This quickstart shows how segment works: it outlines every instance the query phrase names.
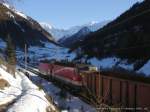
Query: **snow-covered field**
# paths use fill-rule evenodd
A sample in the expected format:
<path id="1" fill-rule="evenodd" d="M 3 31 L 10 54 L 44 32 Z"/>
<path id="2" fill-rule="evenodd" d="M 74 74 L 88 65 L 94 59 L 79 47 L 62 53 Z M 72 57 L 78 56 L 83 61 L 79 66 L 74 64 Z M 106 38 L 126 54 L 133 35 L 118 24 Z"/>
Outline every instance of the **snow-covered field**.
<path id="1" fill-rule="evenodd" d="M 52 43 L 44 43 L 45 47 L 34 46 L 30 46 L 28 49 L 28 54 L 27 54 L 30 58 L 32 62 L 38 62 L 39 60 L 48 59 L 54 59 L 59 60 L 66 59 L 71 60 L 75 58 L 76 54 L 74 53 L 68 53 L 68 51 L 69 49 L 61 47 L 58 46 Z M 24 52 L 19 50 L 19 48 L 16 53 L 17 53 L 17 56 L 19 60 L 22 60 L 24 57 Z"/>
<path id="2" fill-rule="evenodd" d="M 134 71 L 134 63 L 128 63 L 127 60 L 121 60 L 120 58 L 114 57 L 107 57 L 109 58 L 104 58 L 100 60 L 96 58 L 92 58 L 89 60 L 88 60 L 91 64 L 100 68 L 101 69 L 106 69 L 119 68 L 117 67 L 122 68 L 129 71 Z M 144 67 L 142 67 L 138 70 L 134 72 L 144 74 L 149 77 L 150 77 L 150 68 L 149 70 L 150 64 L 150 59 L 145 65 L 142 66 Z"/>
<path id="3" fill-rule="evenodd" d="M 128 65 L 127 60 L 122 61 L 121 59 L 114 57 L 110 57 L 106 58 L 99 60 L 97 58 L 93 58 L 88 61 L 91 63 L 91 64 L 101 68 L 105 68 L 103 69 L 108 68 L 112 68 L 116 66 L 126 69 L 131 70 L 133 70 L 133 64 L 129 64 Z"/>
<path id="4" fill-rule="evenodd" d="M 46 91 L 50 97 L 51 96 L 53 98 L 53 102 L 62 110 L 60 111 L 69 112 L 96 112 L 95 108 L 84 102 L 77 97 L 73 96 L 67 92 L 66 91 L 66 95 L 65 97 L 61 97 L 61 89 L 57 87 L 53 84 L 52 83 L 45 80 L 41 78 L 35 74 L 28 71 L 30 75 L 31 80 L 36 84 L 41 84 L 44 89 L 44 91 Z"/>
<path id="5" fill-rule="evenodd" d="M 24 74 L 20 72 L 16 72 L 16 78 L 15 78 L 10 74 L 5 71 L 5 67 L 3 66 L 4 67 L 0 67 L 0 71 L 1 77 L 2 78 L 8 81 L 10 85 L 10 87 L 7 87 L 3 89 L 5 90 L 0 90 L 0 105 L 6 104 L 12 102 L 13 100 L 12 106 L 11 104 L 8 108 L 7 106 L 7 112 L 46 112 L 46 109 L 56 110 L 55 109 L 54 105 L 49 102 L 45 97 L 46 94 L 45 94 L 43 90 L 41 90 L 27 78 Z"/>
<path id="6" fill-rule="evenodd" d="M 139 68 L 141 69 L 137 71 L 140 73 L 144 73 L 146 76 L 150 76 L 150 60 L 141 68 Z"/>

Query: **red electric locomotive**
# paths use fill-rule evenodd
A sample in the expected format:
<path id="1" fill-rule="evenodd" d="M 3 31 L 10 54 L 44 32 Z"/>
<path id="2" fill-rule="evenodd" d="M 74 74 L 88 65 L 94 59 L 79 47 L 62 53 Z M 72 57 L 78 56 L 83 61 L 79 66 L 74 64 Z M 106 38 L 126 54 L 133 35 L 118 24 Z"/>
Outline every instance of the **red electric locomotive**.
<path id="1" fill-rule="evenodd" d="M 75 68 L 75 64 L 67 62 L 68 63 L 63 62 L 53 61 L 42 61 L 39 65 L 39 71 L 45 75 L 47 75 L 52 78 L 70 86 L 71 85 L 75 87 L 81 87 L 82 85 L 82 78 L 79 73 L 76 67 Z"/>
<path id="2" fill-rule="evenodd" d="M 58 61 L 53 60 L 49 61 L 41 61 L 41 64 L 40 62 L 38 69 L 39 67 L 39 71 L 45 75 L 48 75 L 49 77 L 62 82 L 69 85 L 70 86 L 72 85 L 74 87 L 81 87 L 83 85 L 82 76 L 80 75 L 80 71 L 88 70 L 91 69 L 95 69 L 95 68 L 88 65 L 83 64 L 85 65 L 78 64 L 78 65 L 71 62 L 65 61 Z"/>

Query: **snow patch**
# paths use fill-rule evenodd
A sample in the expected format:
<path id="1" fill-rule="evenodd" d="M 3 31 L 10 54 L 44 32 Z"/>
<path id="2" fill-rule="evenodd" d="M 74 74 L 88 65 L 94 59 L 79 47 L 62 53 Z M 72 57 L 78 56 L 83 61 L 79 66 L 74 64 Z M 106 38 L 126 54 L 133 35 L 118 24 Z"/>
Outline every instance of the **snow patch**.
<path id="1" fill-rule="evenodd" d="M 63 59 L 73 60 L 75 58 L 76 54 L 74 53 L 68 53 L 69 49 L 60 47 L 54 44 L 46 42 L 44 47 L 34 46 L 30 46 L 28 50 L 28 54 L 27 54 L 33 62 L 40 60 L 47 59 L 65 60 Z M 17 57 L 20 58 L 24 56 L 24 53 L 22 52 L 17 52 Z"/>
<path id="2" fill-rule="evenodd" d="M 49 105 L 49 103 L 45 97 L 45 93 L 44 92 L 39 90 L 37 86 L 36 86 L 25 76 L 23 75 L 25 74 L 21 74 L 22 82 L 22 87 L 24 92 L 21 97 L 17 100 L 15 104 L 14 103 L 10 109 L 8 109 L 8 112 L 34 112 L 38 111 L 39 112 L 46 112 L 46 109 Z"/>
<path id="3" fill-rule="evenodd" d="M 17 96 L 21 94 L 22 87 L 21 86 L 21 79 L 18 75 L 16 78 L 16 79 L 10 74 L 5 71 L 4 69 L 0 68 L 0 74 L 2 78 L 3 76 L 3 79 L 7 80 L 11 86 L 7 88 L 3 89 L 5 90 L 0 90 L 0 105 L 10 102 L 16 98 Z"/>
<path id="4" fill-rule="evenodd" d="M 28 19 L 28 17 L 23 13 L 16 10 L 14 10 L 16 14 L 17 14 L 22 17 L 26 19 Z"/>
<path id="5" fill-rule="evenodd" d="M 79 31 L 83 28 L 86 27 L 92 31 L 96 31 L 101 28 L 109 22 L 110 21 L 96 22 L 98 21 L 94 21 L 90 22 L 90 23 L 78 26 L 74 26 L 68 29 L 61 29 L 55 28 L 50 25 L 47 23 L 42 23 L 44 22 L 40 23 L 43 28 L 47 31 L 52 34 L 52 35 L 55 39 L 57 41 L 60 39 L 67 38 L 71 36 Z"/>
<path id="6" fill-rule="evenodd" d="M 121 60 L 120 58 L 114 57 L 107 57 L 109 58 L 104 58 L 100 60 L 96 59 L 98 58 L 93 58 L 89 60 L 90 63 L 95 66 L 99 67 L 103 69 L 110 69 L 114 67 L 120 67 L 127 70 L 133 70 L 134 69 L 134 65 L 132 64 L 127 63 L 127 60 Z"/>
<path id="7" fill-rule="evenodd" d="M 18 15 L 26 19 L 28 19 L 28 17 L 23 13 L 19 11 L 18 11 L 13 7 L 6 3 L 2 3 L 4 6 L 11 10 Z"/>
<path id="8" fill-rule="evenodd" d="M 99 60 L 96 58 L 89 59 L 91 60 L 89 62 L 93 65 L 98 67 L 107 68 L 111 68 L 115 66 L 118 61 L 120 61 L 118 58 L 114 57 L 109 57 L 111 58 L 106 58 Z"/>
<path id="9" fill-rule="evenodd" d="M 141 69 L 136 72 L 140 73 L 144 73 L 146 76 L 150 76 L 150 59 Z"/>
<path id="10" fill-rule="evenodd" d="M 2 49 L 6 48 L 6 42 L 4 41 L 0 38 L 0 48 Z"/>
<path id="11" fill-rule="evenodd" d="M 11 12 L 7 11 L 6 14 L 10 16 L 12 18 L 14 18 L 14 16 Z"/>

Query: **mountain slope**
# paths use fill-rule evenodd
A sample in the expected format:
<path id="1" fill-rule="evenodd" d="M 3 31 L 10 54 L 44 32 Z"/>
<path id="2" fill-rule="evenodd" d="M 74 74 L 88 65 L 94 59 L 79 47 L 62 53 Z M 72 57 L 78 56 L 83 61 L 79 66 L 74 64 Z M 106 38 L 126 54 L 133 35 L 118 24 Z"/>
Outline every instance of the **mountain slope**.
<path id="1" fill-rule="evenodd" d="M 122 14 L 116 19 L 105 26 L 101 29 L 86 36 L 84 40 L 77 43 L 76 44 L 71 50 L 78 51 L 80 51 L 80 54 L 77 59 L 80 58 L 80 59 L 85 58 L 83 59 L 87 61 L 89 60 L 92 64 L 93 58 L 97 58 L 95 62 L 97 63 L 101 62 L 99 63 L 101 64 L 96 66 L 104 66 L 105 62 L 103 64 L 103 60 L 111 59 L 111 60 L 110 64 L 111 62 L 115 63 L 111 66 L 113 70 L 114 68 L 115 67 L 120 68 L 121 63 L 125 63 L 121 67 L 122 68 L 129 70 L 138 71 L 142 71 L 145 66 L 149 65 L 150 55 L 150 37 L 149 39 L 150 33 L 150 21 L 149 23 L 150 17 L 150 0 L 146 0 L 140 3 L 137 3 L 132 7 L 124 13 Z M 131 69 L 125 66 L 129 66 L 132 65 Z M 149 73 L 144 72 L 149 75 L 150 75 L 150 71 Z M 114 60 L 119 59 L 118 62 Z M 109 63 L 110 60 L 105 61 Z M 111 58 L 115 56 L 115 59 Z"/>
<path id="2" fill-rule="evenodd" d="M 117 55 L 121 57 L 136 58 L 142 58 L 150 55 L 149 54 L 148 49 L 149 51 L 149 44 L 148 46 L 150 39 L 149 37 L 150 33 L 150 21 L 149 23 L 150 15 L 150 1 L 147 0 L 141 3 L 137 3 L 130 9 L 121 15 L 115 20 L 111 22 L 107 25 L 105 26 L 101 29 L 95 32 L 88 35 L 85 40 L 78 44 L 75 49 L 79 47 L 81 47 L 83 51 L 87 54 L 91 56 L 95 56 L 100 57 L 111 55 Z"/>
<path id="3" fill-rule="evenodd" d="M 46 23 L 40 23 L 42 27 L 53 35 L 54 38 L 55 36 L 55 40 L 58 41 L 60 39 L 64 38 L 65 36 L 65 38 L 69 37 L 73 35 L 79 31 L 83 28 L 86 27 L 90 29 L 90 31 L 93 31 L 91 32 L 98 30 L 99 29 L 108 23 L 109 21 L 98 22 L 94 22 L 94 21 L 80 26 L 74 26 L 70 28 L 65 30 L 63 29 L 59 29 L 55 28 L 50 25 Z"/>
<path id="4" fill-rule="evenodd" d="M 0 50 L 1 52 L 4 56 L 0 56 L 1 58 L 5 57 L 5 51 L 7 45 L 6 42 L 8 35 L 10 35 L 11 39 L 12 40 L 14 45 L 16 48 L 17 63 L 24 63 L 24 48 L 25 44 L 27 44 L 27 48 L 28 54 L 27 54 L 30 59 L 31 63 L 37 63 L 42 59 L 52 59 L 57 57 L 58 61 L 60 59 L 65 59 L 65 58 L 70 56 L 70 60 L 71 59 L 75 57 L 75 54 L 71 53 L 71 54 L 68 53 L 68 49 L 63 48 L 58 46 L 51 35 L 41 27 L 39 23 L 24 14 L 17 11 L 12 7 L 6 4 L 0 4 Z"/>
<path id="5" fill-rule="evenodd" d="M 4 40 L 5 41 L 7 39 L 8 33 L 12 39 L 13 43 L 18 47 L 22 48 L 23 47 L 25 43 L 29 45 L 42 45 L 41 41 L 49 41 L 53 42 L 53 40 L 52 36 L 39 25 L 36 21 L 22 13 L 18 11 L 17 11 L 12 7 L 4 3 L 2 4 L 0 4 L 0 38 Z"/>
<path id="6" fill-rule="evenodd" d="M 90 33 L 91 33 L 91 30 L 89 28 L 85 27 L 83 28 L 76 33 L 70 37 L 66 38 L 65 37 L 60 39 L 58 42 L 63 46 L 70 48 L 74 46 L 73 45 L 77 43 L 79 41 L 85 40 L 84 39 L 84 37 Z"/>

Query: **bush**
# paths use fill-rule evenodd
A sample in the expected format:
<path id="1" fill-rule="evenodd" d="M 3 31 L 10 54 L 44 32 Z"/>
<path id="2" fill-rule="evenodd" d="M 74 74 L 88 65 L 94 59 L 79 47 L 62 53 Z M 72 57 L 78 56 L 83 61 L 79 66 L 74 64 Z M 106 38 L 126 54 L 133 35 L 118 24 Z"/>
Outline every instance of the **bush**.
<path id="1" fill-rule="evenodd" d="M 11 85 L 8 83 L 9 82 L 4 79 L 0 79 L 0 89 L 4 89 L 5 87 L 9 87 Z"/>

